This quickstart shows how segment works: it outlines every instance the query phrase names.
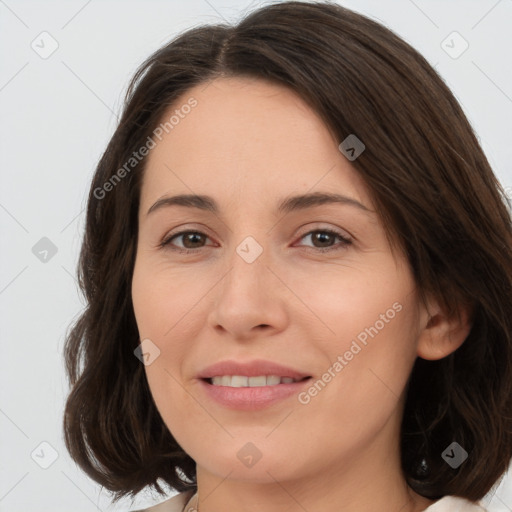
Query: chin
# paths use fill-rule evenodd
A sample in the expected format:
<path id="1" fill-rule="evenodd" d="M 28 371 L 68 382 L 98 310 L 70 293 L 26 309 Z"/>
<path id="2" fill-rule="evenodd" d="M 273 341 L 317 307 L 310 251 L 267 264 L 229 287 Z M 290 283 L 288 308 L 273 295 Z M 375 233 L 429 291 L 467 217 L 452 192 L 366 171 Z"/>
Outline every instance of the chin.
<path id="1" fill-rule="evenodd" d="M 275 431 L 269 436 L 272 429 L 255 426 L 239 427 L 237 428 L 228 427 L 231 436 L 225 432 L 221 435 L 209 437 L 202 433 L 202 442 L 196 442 L 201 438 L 201 434 L 191 437 L 189 432 L 177 432 L 181 447 L 196 461 L 198 467 L 202 467 L 208 472 L 232 480 L 237 480 L 256 483 L 267 483 L 294 478 L 301 469 L 308 468 L 307 454 L 297 448 L 298 441 L 294 441 L 291 436 L 287 436 L 286 440 Z M 302 453 L 304 460 L 299 459 Z M 178 434 L 184 434 L 183 438 Z"/>

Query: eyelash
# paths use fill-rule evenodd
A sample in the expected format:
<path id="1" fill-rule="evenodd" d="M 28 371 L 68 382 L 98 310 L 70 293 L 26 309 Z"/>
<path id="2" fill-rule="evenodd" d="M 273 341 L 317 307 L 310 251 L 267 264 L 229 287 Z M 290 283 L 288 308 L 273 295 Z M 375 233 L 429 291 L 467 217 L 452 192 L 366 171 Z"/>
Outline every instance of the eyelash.
<path id="1" fill-rule="evenodd" d="M 308 248 L 321 253 L 337 250 L 341 250 L 352 244 L 352 241 L 345 237 L 339 232 L 332 229 L 325 228 L 323 229 L 318 229 L 312 230 L 304 234 L 300 239 L 302 239 L 314 233 L 326 233 L 338 237 L 341 241 L 338 246 L 324 247 L 326 248 L 308 247 Z M 204 247 L 201 247 L 192 249 L 175 247 L 170 247 L 170 242 L 175 238 L 188 234 L 195 234 L 204 236 L 209 239 L 207 235 L 199 231 L 191 230 L 186 230 L 171 235 L 166 238 L 157 246 L 162 249 L 168 249 L 184 254 L 188 254 L 195 253 Z"/>

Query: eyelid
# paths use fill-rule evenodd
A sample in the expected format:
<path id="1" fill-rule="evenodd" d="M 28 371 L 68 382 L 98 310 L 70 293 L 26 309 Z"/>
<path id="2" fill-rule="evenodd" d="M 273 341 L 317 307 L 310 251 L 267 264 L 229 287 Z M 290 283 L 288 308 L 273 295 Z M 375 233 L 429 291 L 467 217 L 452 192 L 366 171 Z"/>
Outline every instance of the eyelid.
<path id="1" fill-rule="evenodd" d="M 312 236 L 316 232 L 324 232 L 336 237 L 341 241 L 331 246 L 323 247 L 303 246 L 306 250 L 318 253 L 325 253 L 331 251 L 335 251 L 344 249 L 353 244 L 354 238 L 344 230 L 338 227 L 324 226 L 309 226 L 309 228 L 299 235 L 297 235 L 297 242 L 308 236 Z M 166 235 L 164 237 L 157 247 L 163 249 L 168 249 L 172 251 L 184 254 L 193 254 L 198 252 L 209 245 L 195 248 L 173 247 L 170 243 L 172 239 L 181 237 L 191 233 L 197 234 L 211 240 L 212 239 L 205 228 L 180 227 L 178 231 L 172 231 Z M 296 246 L 296 242 L 291 246 Z"/>
<path id="2" fill-rule="evenodd" d="M 190 224 L 182 224 L 177 227 L 170 230 L 164 235 L 163 239 L 169 239 L 169 238 L 177 235 L 186 233 L 191 232 L 197 232 L 205 235 L 211 238 L 213 237 L 210 234 L 211 230 L 204 225 L 199 223 L 194 223 Z"/>
<path id="3" fill-rule="evenodd" d="M 336 226 L 336 227 L 329 225 L 316 225 L 312 227 L 309 224 L 305 231 L 300 234 L 296 236 L 300 239 L 312 232 L 319 231 L 325 231 L 333 233 L 348 241 L 354 241 L 355 239 L 349 232 L 343 229 Z"/>
<path id="4" fill-rule="evenodd" d="M 182 228 L 181 227 L 176 230 L 172 230 L 163 237 L 161 241 L 157 245 L 157 247 L 166 249 L 165 248 L 170 246 L 170 241 L 174 238 L 178 238 L 187 234 L 192 233 L 196 233 L 205 237 L 208 239 L 212 240 L 212 237 L 208 234 L 207 229 L 203 227 L 199 228 L 188 227 L 186 226 Z M 194 252 L 203 248 L 190 249 L 178 247 L 174 249 L 179 252 Z"/>
<path id="5" fill-rule="evenodd" d="M 179 231 L 172 230 L 162 238 L 165 240 L 168 240 L 174 236 L 190 232 L 197 232 L 209 237 L 212 238 L 207 227 L 201 224 L 198 224 L 199 227 L 194 227 L 194 225 L 186 225 L 183 227 L 175 228 Z M 312 231 L 318 231 L 323 230 L 330 231 L 334 231 L 345 239 L 356 240 L 347 230 L 337 227 L 321 225 L 318 226 L 310 227 L 300 235 L 295 235 L 299 238 L 301 238 L 308 234 Z"/>
<path id="6" fill-rule="evenodd" d="M 312 252 L 318 254 L 324 254 L 330 252 L 335 252 L 343 250 L 350 246 L 352 246 L 354 241 L 352 237 L 339 228 L 325 227 L 314 227 L 308 229 L 299 236 L 297 240 L 299 241 L 308 236 L 313 236 L 314 232 L 329 233 L 332 237 L 337 237 L 340 241 L 331 246 L 323 247 L 316 247 L 308 245 L 298 245 L 302 248 L 309 252 Z M 295 246 L 296 243 L 292 244 Z"/>

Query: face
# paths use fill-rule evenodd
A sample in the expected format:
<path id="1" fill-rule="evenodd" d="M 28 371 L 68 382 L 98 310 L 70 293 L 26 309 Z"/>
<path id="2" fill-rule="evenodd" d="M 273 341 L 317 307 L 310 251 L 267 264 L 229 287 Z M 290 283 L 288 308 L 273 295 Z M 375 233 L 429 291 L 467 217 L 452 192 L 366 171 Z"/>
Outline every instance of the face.
<path id="1" fill-rule="evenodd" d="M 366 186 L 319 117 L 292 90 L 259 80 L 224 78 L 190 89 L 169 111 L 166 120 L 183 105 L 195 103 L 150 151 L 141 191 L 138 245 L 132 288 L 133 304 L 140 337 L 150 355 L 145 368 L 152 395 L 164 422 L 183 449 L 196 461 L 199 471 L 257 482 L 289 479 L 366 464 L 366 472 L 397 455 L 403 394 L 415 359 L 420 325 L 424 318 L 408 263 L 401 255 L 393 255 Z M 210 203 L 191 202 L 159 200 L 183 194 L 210 197 Z M 228 361 L 242 366 L 207 370 L 210 365 Z M 209 383 L 200 376 L 239 375 Z M 274 381 L 265 377 L 294 375 L 294 382 Z M 317 200 L 290 199 L 314 193 Z M 338 195 L 338 201 L 326 201 L 324 195 Z"/>

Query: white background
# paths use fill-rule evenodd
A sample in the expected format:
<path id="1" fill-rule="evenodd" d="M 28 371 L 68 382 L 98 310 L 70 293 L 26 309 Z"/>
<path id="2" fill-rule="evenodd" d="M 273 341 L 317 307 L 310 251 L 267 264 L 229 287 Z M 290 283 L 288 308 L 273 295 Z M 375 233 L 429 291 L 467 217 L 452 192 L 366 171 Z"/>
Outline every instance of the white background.
<path id="1" fill-rule="evenodd" d="M 238 0 L 103 1 L 99 0 L 28 2 L 20 0 L 0 0 L 0 167 L 2 175 L 0 194 L 1 257 L 0 288 L 2 355 L 0 362 L 0 511 L 88 511 L 127 510 L 153 503 L 148 496 L 141 496 L 132 508 L 126 501 L 115 508 L 109 505 L 109 496 L 79 470 L 66 453 L 62 436 L 62 412 L 67 389 L 62 357 L 65 329 L 84 306 L 78 291 L 75 272 L 84 220 L 85 199 L 92 173 L 114 129 L 127 83 L 136 68 L 149 54 L 183 30 L 199 24 L 235 20 L 261 3 Z M 457 97 L 480 138 L 496 174 L 506 187 L 512 187 L 512 148 L 509 122 L 512 111 L 512 72 L 510 52 L 512 45 L 512 0 L 386 0 L 352 0 L 339 3 L 383 22 L 420 51 L 438 70 Z M 509 475 L 494 495 L 484 500 L 492 511 L 512 511 L 512 481 Z M 440 43 L 457 30 L 470 46 L 458 59 L 447 54 Z M 56 51 L 44 60 L 30 46 L 45 30 L 59 43 Z M 50 238 L 58 252 L 44 264 L 32 253 L 32 248 L 42 237 Z M 50 462 L 51 448 L 41 442 L 49 443 L 58 454 L 56 461 L 44 470 L 30 457 L 33 450 L 40 454 L 39 460 Z M 463 42 L 455 40 L 455 50 Z"/>

